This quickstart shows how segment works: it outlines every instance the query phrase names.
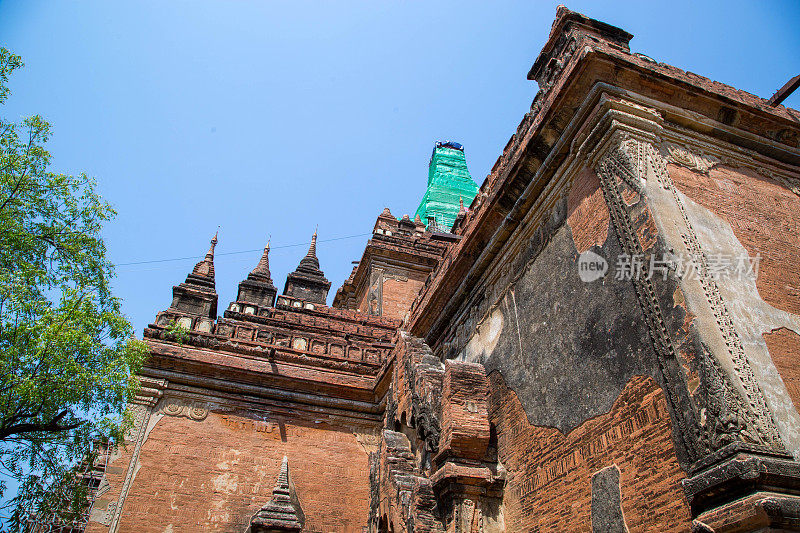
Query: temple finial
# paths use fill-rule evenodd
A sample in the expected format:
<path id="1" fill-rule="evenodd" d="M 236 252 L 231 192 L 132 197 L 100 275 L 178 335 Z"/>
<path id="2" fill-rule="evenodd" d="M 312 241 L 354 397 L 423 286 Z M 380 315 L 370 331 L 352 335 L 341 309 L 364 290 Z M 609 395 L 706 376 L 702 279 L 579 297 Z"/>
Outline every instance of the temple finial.
<path id="1" fill-rule="evenodd" d="M 312 239 L 309 250 L 306 256 L 307 258 L 311 258 L 313 257 L 316 261 L 316 255 L 317 233 L 317 229 L 316 227 L 313 236 L 312 234 Z M 317 263 L 317 269 L 318 267 L 318 261 Z"/>
<path id="2" fill-rule="evenodd" d="M 210 247 L 204 258 L 198 262 L 187 276 L 185 282 L 173 287 L 173 302 L 170 306 L 170 311 L 176 311 L 183 313 L 195 315 L 200 314 L 214 322 L 217 315 L 217 302 L 218 298 L 215 289 L 214 250 L 218 240 L 218 231 L 212 239 Z M 208 326 L 211 322 L 203 322 Z"/>
<path id="3" fill-rule="evenodd" d="M 263 278 L 264 281 L 268 281 L 271 285 L 271 276 L 269 264 L 269 257 L 271 236 L 270 236 L 263 252 L 261 259 L 251 273 L 249 277 Z"/>
<path id="4" fill-rule="evenodd" d="M 239 285 L 237 301 L 254 304 L 260 307 L 270 307 L 274 305 L 275 297 L 278 291 L 272 282 L 269 261 L 269 256 L 271 235 L 263 250 L 262 256 L 257 264 L 244 280 Z"/>
<path id="5" fill-rule="evenodd" d="M 205 259 L 213 261 L 215 248 L 218 242 L 218 236 L 220 225 L 217 229 L 214 236 L 210 242 L 210 247 L 206 255 Z"/>
<path id="6" fill-rule="evenodd" d="M 193 274 L 206 277 L 213 281 L 214 279 L 214 258 L 215 248 L 218 242 L 219 225 L 218 228 L 210 242 L 210 246 L 205 256 L 205 258 L 196 264 L 193 270 Z"/>

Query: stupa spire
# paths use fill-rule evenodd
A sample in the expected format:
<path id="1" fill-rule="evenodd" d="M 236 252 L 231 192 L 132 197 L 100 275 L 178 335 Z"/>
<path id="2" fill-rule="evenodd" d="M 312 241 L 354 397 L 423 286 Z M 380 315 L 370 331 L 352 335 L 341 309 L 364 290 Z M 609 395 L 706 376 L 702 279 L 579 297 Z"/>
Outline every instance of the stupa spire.
<path id="1" fill-rule="evenodd" d="M 264 249 L 261 257 L 258 263 L 248 275 L 239 285 L 237 300 L 239 302 L 254 304 L 260 307 L 270 307 L 274 305 L 277 289 L 274 285 L 271 276 L 269 261 L 269 257 L 271 237 L 270 237 Z"/>
<path id="2" fill-rule="evenodd" d="M 215 247 L 218 241 L 218 231 L 211 240 L 209 249 L 204 258 L 195 265 L 192 271 L 187 276 L 184 282 L 173 287 L 173 301 L 169 308 L 169 314 L 163 315 L 163 319 L 168 321 L 173 319 L 176 313 L 190 318 L 189 325 L 197 316 L 203 319 L 197 328 L 201 331 L 209 332 L 211 328 L 211 321 L 215 320 L 217 315 L 217 304 L 218 296 L 215 290 L 215 281 L 214 258 Z"/>
<path id="3" fill-rule="evenodd" d="M 259 261 L 248 277 L 257 277 L 271 280 L 271 274 L 269 264 L 269 257 L 271 236 L 266 245 Z"/>
<path id="4" fill-rule="evenodd" d="M 296 270 L 288 275 L 284 291 L 284 294 L 307 302 L 325 304 L 327 294 L 331 284 L 325 277 L 323 272 L 320 269 L 319 261 L 316 254 L 317 234 L 317 230 L 315 229 L 308 252 L 301 260 Z"/>
<path id="5" fill-rule="evenodd" d="M 289 471 L 288 458 L 284 456 L 282 462 L 280 472 L 270 500 L 251 518 L 250 533 L 298 532 L 302 529 L 305 517 L 295 492 Z"/>
<path id="6" fill-rule="evenodd" d="M 313 233 L 309 249 L 305 257 L 301 261 L 297 269 L 301 269 L 301 267 L 312 268 L 319 271 L 319 261 L 316 254 L 317 234 L 317 230 L 315 227 L 314 235 Z"/>
<path id="7" fill-rule="evenodd" d="M 218 242 L 218 229 L 210 242 L 210 246 L 203 260 L 202 260 L 196 264 L 192 272 L 187 279 L 187 283 L 189 283 L 194 275 L 210 281 L 213 287 L 215 277 L 214 258 L 215 248 Z"/>

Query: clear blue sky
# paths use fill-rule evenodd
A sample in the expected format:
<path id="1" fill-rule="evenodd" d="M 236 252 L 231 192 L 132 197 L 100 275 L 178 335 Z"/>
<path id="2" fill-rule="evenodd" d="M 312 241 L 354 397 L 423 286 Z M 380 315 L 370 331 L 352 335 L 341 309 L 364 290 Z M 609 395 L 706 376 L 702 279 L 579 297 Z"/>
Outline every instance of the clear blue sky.
<path id="1" fill-rule="evenodd" d="M 317 223 L 321 240 L 370 232 L 376 216 L 387 206 L 397 216 L 414 213 L 426 183 L 428 157 L 437 138 L 463 142 L 471 174 L 480 184 L 535 96 L 538 87 L 525 76 L 549 33 L 557 2 L 409 2 L 79 1 L 0 0 L 0 44 L 23 56 L 27 66 L 12 79 L 13 94 L 2 113 L 7 120 L 38 112 L 53 123 L 55 134 L 49 146 L 56 171 L 71 173 L 86 172 L 98 179 L 102 193 L 120 213 L 104 232 L 112 260 L 119 265 L 115 288 L 138 332 L 171 302 L 171 286 L 182 281 L 197 259 L 129 266 L 130 262 L 203 255 L 218 224 L 221 228 L 216 267 L 220 313 L 235 296 L 237 284 L 257 262 L 260 253 L 222 254 L 262 248 L 272 234 L 271 273 L 279 290 L 308 247 L 277 248 L 286 244 L 307 243 Z M 633 33 L 632 50 L 767 98 L 800 70 L 800 4 L 796 1 L 571 2 L 567 6 Z M 361 254 L 367 236 L 319 244 L 318 256 L 335 293 Z M 793 95 L 786 104 L 800 108 L 800 95 Z"/>

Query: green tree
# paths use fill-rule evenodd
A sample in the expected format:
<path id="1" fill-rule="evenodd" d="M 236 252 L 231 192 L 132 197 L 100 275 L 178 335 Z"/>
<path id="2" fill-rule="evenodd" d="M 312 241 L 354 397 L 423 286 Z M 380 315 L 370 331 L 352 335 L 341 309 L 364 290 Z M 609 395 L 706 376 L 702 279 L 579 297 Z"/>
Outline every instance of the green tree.
<path id="1" fill-rule="evenodd" d="M 55 487 L 60 494 L 66 481 L 74 478 L 69 469 L 80 462 L 93 441 L 119 437 L 126 426 L 125 407 L 137 388 L 134 376 L 146 356 L 146 346 L 133 338 L 132 326 L 121 313 L 119 300 L 111 294 L 110 280 L 115 275 L 100 234 L 103 225 L 117 214 L 97 193 L 95 181 L 84 174 L 72 176 L 49 172 L 50 155 L 44 147 L 52 132 L 49 124 L 38 115 L 17 123 L 0 118 L 0 319 L 0 468 L 20 485 L 15 497 L 4 495 L 12 527 L 17 529 L 29 508 L 48 513 L 47 505 L 64 506 L 64 497 L 53 497 Z M 0 105 L 4 105 L 9 95 L 8 78 L 22 63 L 20 57 L 0 48 Z M 76 510 L 82 497 L 77 490 L 71 499 Z M 0 483 L 0 495 L 7 487 Z"/>

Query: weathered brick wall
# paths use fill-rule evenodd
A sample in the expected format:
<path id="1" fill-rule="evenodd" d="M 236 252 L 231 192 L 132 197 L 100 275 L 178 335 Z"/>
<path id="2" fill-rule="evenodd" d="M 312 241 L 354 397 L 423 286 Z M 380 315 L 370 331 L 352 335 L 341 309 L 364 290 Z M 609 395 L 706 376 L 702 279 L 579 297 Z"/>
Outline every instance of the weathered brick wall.
<path id="1" fill-rule="evenodd" d="M 189 531 L 243 532 L 255 512 L 270 499 L 284 455 L 288 456 L 290 471 L 306 520 L 304 531 L 324 533 L 335 531 L 360 533 L 367 523 L 369 508 L 369 470 L 367 449 L 372 441 L 369 436 L 355 436 L 365 428 L 330 425 L 322 420 L 304 420 L 300 417 L 280 418 L 243 412 L 212 412 L 204 420 L 193 420 L 184 416 L 161 416 L 143 444 L 134 481 L 125 502 L 119 532 L 155 533 Z M 112 462 L 108 472 L 111 488 L 98 506 L 117 499 L 133 446 L 131 442 L 121 456 Z M 108 531 L 108 526 L 93 521 L 88 532 Z"/>
<path id="2" fill-rule="evenodd" d="M 401 280 L 388 277 L 384 278 L 381 295 L 381 316 L 392 319 L 402 320 L 423 286 L 426 274 L 410 272 L 406 272 L 407 277 Z M 370 310 L 371 291 L 366 290 L 361 295 L 356 308 L 365 314 Z M 373 306 L 377 309 L 377 301 Z"/>
<path id="3" fill-rule="evenodd" d="M 614 499 L 607 494 L 593 494 L 593 476 L 598 475 L 598 487 L 608 485 L 605 473 L 619 471 L 619 482 L 612 487 L 620 496 L 622 515 L 630 531 L 689 531 L 690 515 L 680 482 L 686 475 L 679 463 L 669 405 L 658 380 L 662 379 L 652 341 L 632 282 L 609 274 L 602 281 L 584 282 L 578 277 L 578 254 L 591 248 L 612 265 L 623 252 L 595 171 L 585 169 L 577 174 L 566 195 L 555 205 L 533 239 L 532 261 L 517 268 L 521 274 L 510 283 L 505 295 L 478 327 L 464 350 L 467 359 L 482 362 L 490 372 L 491 388 L 490 418 L 497 437 L 498 458 L 508 473 L 503 500 L 506 531 L 591 531 L 593 510 Z M 623 201 L 635 209 L 636 233 L 644 248 L 652 247 L 657 233 L 640 195 L 626 194 Z M 674 283 L 656 287 L 670 328 L 682 324 L 686 313 L 673 311 Z M 610 516 L 599 511 L 595 515 L 598 522 Z"/>
<path id="4" fill-rule="evenodd" d="M 414 452 L 422 456 L 422 448 L 427 446 L 429 452 L 434 452 L 439 440 L 439 423 L 444 367 L 432 353 L 429 347 L 420 339 L 401 333 L 393 350 L 394 363 L 391 389 L 391 395 L 388 400 L 393 406 L 386 414 L 386 425 L 408 434 Z"/>
<path id="5" fill-rule="evenodd" d="M 424 279 L 416 279 L 408 276 L 407 280 L 386 279 L 383 285 L 383 290 L 382 315 L 389 318 L 402 319 L 409 310 L 415 298 L 416 298 L 424 283 Z"/>
<path id="6" fill-rule="evenodd" d="M 795 407 L 800 406 L 800 365 L 797 361 L 800 357 L 800 335 L 785 328 L 780 328 L 763 335 L 773 361 L 779 372 Z"/>
<path id="7" fill-rule="evenodd" d="M 583 253 L 595 245 L 600 246 L 607 240 L 610 216 L 601 190 L 599 179 L 594 171 L 590 168 L 586 168 L 577 175 L 568 195 L 567 219 L 578 253 Z"/>
<path id="8" fill-rule="evenodd" d="M 777 309 L 798 315 L 800 311 L 800 197 L 783 184 L 752 171 L 721 166 L 713 168 L 706 174 L 671 165 L 669 171 L 676 186 L 693 201 L 709 210 L 729 224 L 738 240 L 751 257 L 760 256 L 756 285 L 760 298 Z M 800 370 L 796 364 L 800 354 L 800 335 L 785 328 L 777 328 L 773 331 L 767 330 L 762 332 L 773 362 L 778 370 L 796 408 L 800 405 Z"/>
<path id="9" fill-rule="evenodd" d="M 477 460 L 484 459 L 489 445 L 490 433 L 486 402 L 488 387 L 484 369 L 481 364 L 447 361 L 445 367 L 445 373 L 442 389 L 441 435 L 439 449 L 459 457 Z"/>
<path id="10" fill-rule="evenodd" d="M 800 197 L 782 184 L 747 169 L 734 169 L 720 166 L 711 169 L 708 175 L 671 165 L 669 173 L 679 190 L 729 223 L 735 235 L 751 256 L 761 255 L 757 283 L 760 296 L 768 303 L 779 309 L 800 315 Z"/>
<path id="11" fill-rule="evenodd" d="M 554 532 L 571 531 L 591 531 L 592 474 L 614 464 L 619 468 L 623 512 L 630 532 L 649 531 L 678 532 L 690 530 L 690 517 L 680 484 L 685 475 L 678 465 L 673 446 L 671 424 L 663 392 L 651 378 L 633 377 L 608 413 L 590 419 L 565 435 L 556 429 L 530 425 L 516 394 L 509 389 L 498 371 L 491 374 L 490 418 L 497 431 L 499 459 L 507 471 L 504 499 L 505 524 L 508 531 Z"/>

